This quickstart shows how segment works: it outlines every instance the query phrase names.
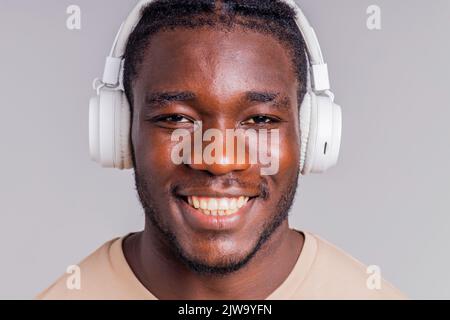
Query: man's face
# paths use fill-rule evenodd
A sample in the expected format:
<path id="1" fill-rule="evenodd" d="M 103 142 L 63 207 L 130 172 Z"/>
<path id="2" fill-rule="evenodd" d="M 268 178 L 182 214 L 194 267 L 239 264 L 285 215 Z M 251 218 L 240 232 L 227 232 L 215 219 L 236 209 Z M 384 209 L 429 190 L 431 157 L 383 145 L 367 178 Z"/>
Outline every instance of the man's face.
<path id="1" fill-rule="evenodd" d="M 287 212 L 293 202 L 299 170 L 299 134 L 297 92 L 298 84 L 289 53 L 283 45 L 271 36 L 238 28 L 228 32 L 204 28 L 162 31 L 152 37 L 133 87 L 134 109 L 132 128 L 132 140 L 136 165 L 135 172 L 137 189 L 148 219 L 183 261 L 198 271 L 225 272 L 238 269 L 246 264 L 275 229 L 286 222 Z M 203 131 L 213 128 L 224 132 L 228 129 L 279 129 L 279 169 L 275 175 L 261 176 L 261 164 L 237 164 L 224 158 L 222 163 L 206 164 L 174 164 L 171 155 L 173 149 L 178 142 L 171 139 L 173 131 L 180 128 L 194 132 L 194 121 L 202 121 Z M 221 198 L 226 198 L 228 208 L 240 206 L 237 212 L 229 211 L 216 212 L 216 217 L 209 211 L 194 208 L 196 202 L 205 206 L 215 202 L 220 206 Z"/>

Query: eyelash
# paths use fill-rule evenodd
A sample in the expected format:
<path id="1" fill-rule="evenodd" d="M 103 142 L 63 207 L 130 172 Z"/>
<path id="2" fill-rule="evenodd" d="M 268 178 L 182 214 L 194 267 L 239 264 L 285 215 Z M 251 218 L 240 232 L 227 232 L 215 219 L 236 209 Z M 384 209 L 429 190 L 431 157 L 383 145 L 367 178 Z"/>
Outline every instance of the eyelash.
<path id="1" fill-rule="evenodd" d="M 272 116 L 265 115 L 261 114 L 263 115 L 258 115 L 250 117 L 249 120 L 245 120 L 243 123 L 256 118 L 264 118 L 265 120 L 269 120 L 270 122 L 257 123 L 255 122 L 252 124 L 257 125 L 264 125 L 276 123 L 280 122 L 280 119 L 277 118 Z"/>
<path id="2" fill-rule="evenodd" d="M 193 122 L 193 120 L 183 115 L 178 114 L 174 114 L 172 115 L 166 115 L 160 116 L 155 119 L 156 122 L 163 121 L 170 122 L 181 123 L 185 123 L 187 122 L 172 121 L 168 121 L 166 120 L 172 118 L 177 117 L 181 117 L 185 119 L 191 121 L 189 122 Z"/>
<path id="3" fill-rule="evenodd" d="M 268 124 L 277 123 L 281 120 L 277 118 L 272 116 L 265 115 L 261 114 L 263 115 L 257 115 L 253 116 L 242 122 L 240 124 L 244 124 L 250 120 L 253 120 L 254 123 L 250 123 L 252 124 L 257 125 L 264 125 Z M 181 123 L 194 122 L 194 120 L 190 119 L 190 118 L 180 114 L 174 114 L 172 115 L 163 115 L 158 117 L 154 120 L 155 122 L 166 121 L 164 122 Z M 271 122 L 256 123 L 254 120 L 256 118 L 263 118 L 267 120 Z M 176 118 L 174 117 L 180 118 L 180 117 L 185 119 L 188 120 L 183 122 L 179 121 L 172 121 L 167 119 L 174 118 Z"/>

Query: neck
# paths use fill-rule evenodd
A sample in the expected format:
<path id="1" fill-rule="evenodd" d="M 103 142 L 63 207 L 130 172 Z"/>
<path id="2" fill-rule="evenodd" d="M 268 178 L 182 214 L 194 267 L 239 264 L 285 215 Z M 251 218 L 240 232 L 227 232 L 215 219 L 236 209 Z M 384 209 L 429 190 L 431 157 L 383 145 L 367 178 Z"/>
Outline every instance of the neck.
<path id="1" fill-rule="evenodd" d="M 211 299 L 264 299 L 279 287 L 291 272 L 300 254 L 304 240 L 301 234 L 289 228 L 287 218 L 270 237 L 252 259 L 244 267 L 237 271 L 226 275 L 207 275 L 195 273 L 184 265 L 175 255 L 159 231 L 148 220 L 144 231 L 134 234 L 126 239 L 123 246 L 126 258 L 137 277 L 148 290 L 159 299 L 200 299 L 204 300 Z"/>

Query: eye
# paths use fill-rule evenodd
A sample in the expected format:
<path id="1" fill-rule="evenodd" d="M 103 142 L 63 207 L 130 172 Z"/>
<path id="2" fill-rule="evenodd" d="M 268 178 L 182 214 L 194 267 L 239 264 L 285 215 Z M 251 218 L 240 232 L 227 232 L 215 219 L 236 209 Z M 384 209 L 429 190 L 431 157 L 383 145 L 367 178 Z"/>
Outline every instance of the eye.
<path id="1" fill-rule="evenodd" d="M 176 114 L 172 115 L 161 116 L 157 118 L 157 121 L 160 121 L 174 123 L 192 123 L 193 121 L 182 115 Z"/>
<path id="2" fill-rule="evenodd" d="M 262 115 L 259 115 L 252 117 L 245 121 L 241 123 L 244 124 L 255 124 L 259 125 L 264 124 L 269 124 L 278 122 L 280 121 L 276 118 L 270 116 Z"/>

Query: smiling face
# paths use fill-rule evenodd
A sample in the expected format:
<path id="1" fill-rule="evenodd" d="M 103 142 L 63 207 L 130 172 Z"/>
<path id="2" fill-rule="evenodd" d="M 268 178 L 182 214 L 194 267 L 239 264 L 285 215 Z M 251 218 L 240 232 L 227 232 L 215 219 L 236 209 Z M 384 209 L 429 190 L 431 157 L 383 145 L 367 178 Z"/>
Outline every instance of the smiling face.
<path id="1" fill-rule="evenodd" d="M 138 75 L 133 85 L 133 105 L 132 140 L 134 154 L 136 183 L 140 199 L 146 212 L 147 225 L 160 235 L 180 258 L 195 270 L 224 273 L 236 270 L 245 265 L 277 228 L 288 228 L 286 218 L 294 197 L 299 170 L 299 132 L 297 94 L 298 82 L 289 52 L 281 43 L 271 36 L 237 27 L 227 32 L 209 28 L 181 29 L 160 32 L 154 35 L 146 49 Z M 176 144 L 171 138 L 174 130 L 183 129 L 193 131 L 195 121 L 202 121 L 203 131 L 214 128 L 224 132 L 228 129 L 279 129 L 279 171 L 274 175 L 262 176 L 259 164 L 234 164 L 225 160 L 219 164 L 173 164 L 171 153 Z"/>

